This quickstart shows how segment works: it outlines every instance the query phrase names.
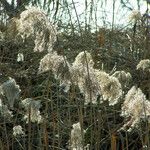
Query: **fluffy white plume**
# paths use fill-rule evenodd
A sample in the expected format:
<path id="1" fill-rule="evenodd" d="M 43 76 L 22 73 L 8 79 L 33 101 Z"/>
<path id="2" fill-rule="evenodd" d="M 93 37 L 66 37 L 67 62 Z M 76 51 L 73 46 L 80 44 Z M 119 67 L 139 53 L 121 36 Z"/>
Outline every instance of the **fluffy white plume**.
<path id="1" fill-rule="evenodd" d="M 1 98 L 0 101 L 0 116 L 4 117 L 6 121 L 7 120 L 11 120 L 11 119 L 13 116 L 12 111 L 9 110 L 7 106 L 8 105 L 5 105 L 3 104 Z"/>
<path id="2" fill-rule="evenodd" d="M 137 66 L 137 70 L 142 69 L 144 71 L 149 71 L 150 73 L 150 60 L 148 59 L 143 59 L 145 60 L 141 60 Z"/>
<path id="3" fill-rule="evenodd" d="M 40 101 L 36 101 L 30 98 L 27 98 L 23 100 L 22 103 L 22 104 L 26 110 L 26 114 L 25 114 L 24 118 L 28 124 L 29 120 L 34 123 L 35 123 L 35 122 L 39 124 L 40 123 L 41 123 L 43 119 L 42 118 L 41 113 L 40 115 L 40 110 L 39 110 L 41 106 Z"/>
<path id="4" fill-rule="evenodd" d="M 97 96 L 99 95 L 100 89 L 97 80 L 96 81 L 95 71 L 93 67 L 94 63 L 92 59 L 92 58 L 91 54 L 86 51 L 84 52 L 80 52 L 76 57 L 74 62 L 71 67 L 71 76 L 73 81 L 76 86 L 77 84 L 79 88 L 81 93 L 85 96 L 85 104 L 88 104 L 89 102 L 96 103 L 97 101 Z"/>
<path id="5" fill-rule="evenodd" d="M 142 16 L 140 12 L 141 11 L 135 10 L 133 10 L 129 16 L 129 21 L 135 23 L 140 20 Z"/>
<path id="6" fill-rule="evenodd" d="M 17 101 L 20 95 L 21 90 L 20 89 L 19 85 L 17 85 L 15 80 L 11 78 L 9 78 L 9 80 L 5 82 L 1 85 L 1 88 L 3 92 L 2 93 L 6 96 L 8 103 L 9 106 L 12 110 L 15 102 L 16 99 Z"/>
<path id="7" fill-rule="evenodd" d="M 49 70 L 51 70 L 55 77 L 55 78 L 60 80 L 61 87 L 62 86 L 66 87 L 65 88 L 64 90 L 67 92 L 69 89 L 71 83 L 70 80 L 69 75 L 70 77 L 69 73 L 70 74 L 69 72 L 70 66 L 65 57 L 59 55 L 55 52 L 51 53 L 46 54 L 42 59 L 41 58 L 39 69 L 39 73 L 45 72 Z"/>
<path id="8" fill-rule="evenodd" d="M 81 126 L 79 122 L 77 123 L 72 125 L 73 129 L 71 130 L 70 145 L 70 149 L 73 150 L 83 150 L 84 149 L 83 146 L 83 139 L 84 129 L 82 132 L 81 127 Z"/>
<path id="9" fill-rule="evenodd" d="M 94 104 L 96 104 L 98 95 L 102 96 L 104 100 L 108 100 L 110 105 L 112 105 L 116 104 L 122 95 L 122 91 L 121 86 L 118 79 L 114 77 L 108 75 L 107 73 L 99 71 L 93 68 L 94 64 L 91 54 L 86 51 L 85 52 L 81 52 L 76 56 L 75 60 L 72 65 L 69 64 L 64 57 L 59 55 L 55 52 L 51 53 L 49 53 L 42 58 L 44 59 L 41 59 L 39 69 L 39 73 L 45 72 L 46 71 L 51 70 L 52 72 L 55 76 L 57 78 L 61 81 L 61 85 L 67 86 L 66 91 L 67 91 L 72 83 L 78 86 L 80 90 L 80 92 L 84 95 L 85 99 L 85 104 L 87 104 L 90 102 Z"/>
<path id="10" fill-rule="evenodd" d="M 24 61 L 24 57 L 23 53 L 18 53 L 17 58 L 17 62 L 23 62 Z"/>
<path id="11" fill-rule="evenodd" d="M 46 48 L 50 53 L 52 50 L 53 45 L 56 40 L 56 29 L 49 21 L 45 13 L 39 9 L 35 7 L 27 7 L 25 11 L 24 11 L 20 14 L 20 18 L 19 19 L 15 19 L 16 25 L 16 29 L 18 32 L 18 36 L 19 34 L 22 38 L 23 39 L 27 38 L 31 36 L 34 40 L 35 45 L 34 50 L 34 51 L 38 51 L 40 52 L 45 50 Z"/>
<path id="12" fill-rule="evenodd" d="M 22 126 L 18 125 L 16 126 L 14 126 L 13 129 L 13 134 L 15 137 L 20 136 L 26 135 L 25 134 L 25 133 L 22 128 Z"/>
<path id="13" fill-rule="evenodd" d="M 118 71 L 114 72 L 115 73 L 111 76 L 113 77 L 116 77 L 122 85 L 122 86 L 126 87 L 130 82 L 132 79 L 132 77 L 130 73 L 128 71 L 127 73 L 124 71 Z"/>
<path id="14" fill-rule="evenodd" d="M 81 52 L 77 55 L 73 64 L 73 66 L 80 66 L 81 65 L 85 67 L 90 66 L 88 67 L 93 67 L 94 63 L 94 62 L 90 53 L 86 51 L 82 51 L 84 52 Z"/>
<path id="15" fill-rule="evenodd" d="M 121 129 L 126 129 L 124 130 L 128 129 L 128 131 L 130 131 L 140 123 L 140 119 L 148 119 L 150 115 L 150 102 L 148 100 L 147 101 L 145 96 L 142 92 L 141 89 L 134 86 L 128 91 L 128 92 L 125 97 L 125 100 L 122 106 L 122 111 L 121 115 L 126 118 L 130 118 L 129 121 L 128 120 Z"/>
<path id="16" fill-rule="evenodd" d="M 0 30 L 0 41 L 3 41 L 4 37 L 4 35 Z"/>
<path id="17" fill-rule="evenodd" d="M 101 96 L 102 94 L 103 100 L 107 100 L 109 101 L 109 105 L 115 105 L 117 102 L 118 104 L 118 102 L 122 95 L 122 90 L 121 85 L 118 79 L 114 77 L 110 76 L 106 73 L 101 71 L 97 71 L 95 72 L 97 76 L 97 80 L 100 86 Z"/>
<path id="18" fill-rule="evenodd" d="M 71 68 L 72 70 L 71 74 L 73 80 L 79 88 L 81 92 L 85 97 L 85 104 L 86 104 L 90 103 L 88 102 L 97 103 L 97 96 L 100 95 L 102 96 L 104 100 L 108 100 L 110 105 L 113 105 L 117 103 L 122 94 L 121 84 L 119 82 L 117 78 L 109 76 L 107 73 L 99 71 L 93 68 L 94 64 L 92 57 L 89 53 L 85 51 L 78 54 Z"/>

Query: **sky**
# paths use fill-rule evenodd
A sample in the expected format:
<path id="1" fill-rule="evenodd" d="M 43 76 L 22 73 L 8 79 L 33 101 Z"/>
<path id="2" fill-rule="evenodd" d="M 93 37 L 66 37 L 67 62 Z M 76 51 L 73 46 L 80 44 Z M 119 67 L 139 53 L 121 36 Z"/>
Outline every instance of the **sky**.
<path id="1" fill-rule="evenodd" d="M 125 8 L 123 9 L 121 4 L 120 1 L 120 0 L 99 0 L 99 3 L 97 3 L 97 8 L 98 24 L 100 25 L 104 25 L 103 21 L 102 23 L 103 18 L 105 19 L 106 23 L 111 24 L 113 19 L 113 1 L 115 1 L 114 19 L 114 23 L 117 25 L 124 25 L 128 22 L 128 18 L 131 13 L 131 11 L 130 10 Z M 74 0 L 75 3 L 76 1 L 76 5 L 77 11 L 79 16 L 84 13 L 85 8 L 84 5 L 84 0 Z M 147 8 L 146 2 L 143 0 L 141 0 L 140 7 L 140 11 L 142 15 L 146 10 Z M 130 4 L 129 6 L 135 10 L 138 10 L 137 0 L 129 0 Z M 96 3 L 97 0 L 92 0 Z M 102 6 L 102 1 L 103 1 L 103 5 Z M 89 0 L 89 4 L 90 2 L 90 0 Z M 93 17 L 94 19 L 94 16 Z"/>
<path id="2" fill-rule="evenodd" d="M 96 13 L 93 13 L 92 18 L 90 18 L 90 21 L 88 16 L 87 20 L 93 27 L 96 26 L 110 26 L 112 25 L 113 17 L 113 2 L 115 2 L 114 16 L 114 22 L 115 26 L 126 26 L 128 22 L 128 18 L 131 12 L 130 10 L 126 8 L 122 8 L 122 6 L 120 2 L 120 0 L 87 0 L 88 2 L 87 14 L 90 15 L 90 2 L 93 1 L 95 7 L 96 5 L 97 7 L 93 9 L 97 9 Z M 75 23 L 77 22 L 77 18 L 74 8 L 73 10 L 73 5 L 71 5 L 72 1 L 74 1 L 77 12 L 79 19 L 80 22 L 85 22 L 85 0 L 67 0 L 68 4 L 70 1 L 70 5 L 69 6 L 72 19 L 74 22 Z M 125 1 L 129 1 L 130 3 L 131 4 L 127 5 L 135 10 L 138 10 L 137 0 L 123 0 Z M 140 11 L 142 15 L 146 10 L 147 8 L 145 0 L 140 0 Z M 63 17 L 65 21 L 69 21 L 69 19 L 70 19 L 68 14 L 58 14 L 61 20 L 62 18 Z M 97 23 L 95 20 L 95 14 L 97 17 Z M 40 0 L 43 1 L 45 0 Z M 10 1 L 12 0 L 8 0 Z"/>

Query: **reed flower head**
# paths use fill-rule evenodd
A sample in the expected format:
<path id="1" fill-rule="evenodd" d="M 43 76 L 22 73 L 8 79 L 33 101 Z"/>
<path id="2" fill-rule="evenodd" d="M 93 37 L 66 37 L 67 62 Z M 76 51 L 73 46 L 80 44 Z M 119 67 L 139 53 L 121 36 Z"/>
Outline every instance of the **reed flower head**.
<path id="1" fill-rule="evenodd" d="M 127 73 L 124 71 L 116 71 L 112 76 L 112 77 L 116 77 L 123 86 L 125 86 L 129 84 L 132 78 L 131 74 L 128 72 Z"/>
<path id="2" fill-rule="evenodd" d="M 89 75 L 89 71 L 92 72 L 93 70 L 92 71 L 94 64 L 92 57 L 90 53 L 86 51 L 82 51 L 84 52 L 80 52 L 76 57 L 75 60 L 72 65 L 70 69 L 71 74 L 72 76 L 72 80 L 76 82 L 77 81 L 78 83 L 78 78 L 83 77 L 85 73 L 86 74 L 88 73 Z"/>
<path id="3" fill-rule="evenodd" d="M 0 41 L 3 41 L 4 37 L 4 35 L 0 30 Z"/>
<path id="4" fill-rule="evenodd" d="M 9 78 L 9 80 L 3 83 L 1 86 L 3 92 L 2 92 L 6 97 L 8 102 L 8 106 L 12 109 L 13 109 L 15 101 L 16 100 L 18 100 L 20 95 L 21 90 L 20 89 L 19 84 L 18 86 L 16 82 L 13 78 Z"/>
<path id="5" fill-rule="evenodd" d="M 52 50 L 53 45 L 56 40 L 56 28 L 49 22 L 48 18 L 47 18 L 45 13 L 39 9 L 35 7 L 27 7 L 25 11 L 24 11 L 20 14 L 20 18 L 15 20 L 16 24 L 16 28 L 19 36 L 20 35 L 24 41 L 25 38 L 31 37 L 30 36 L 36 40 L 34 40 L 35 48 L 34 46 L 34 51 L 38 51 L 40 52 L 45 50 L 46 48 L 50 53 Z"/>
<path id="6" fill-rule="evenodd" d="M 59 55 L 55 52 L 50 53 L 46 54 L 42 60 L 41 58 L 39 69 L 39 73 L 45 72 L 46 71 L 51 70 L 55 77 L 59 79 L 63 85 L 65 84 L 67 91 L 72 83 L 78 86 L 81 93 L 84 95 L 85 99 L 85 104 L 91 103 L 96 104 L 97 102 L 97 98 L 100 94 L 102 96 L 104 100 L 108 100 L 110 105 L 112 105 L 116 104 L 122 95 L 122 92 L 121 85 L 118 79 L 112 76 L 109 76 L 107 73 L 99 71 L 93 68 L 94 64 L 94 62 L 91 55 L 86 51 L 84 52 L 80 52 L 75 59 L 71 66 L 67 61 L 66 61 L 64 57 Z"/>
<path id="7" fill-rule="evenodd" d="M 126 118 L 130 118 L 129 121 L 128 120 L 121 129 L 126 129 L 124 130 L 128 129 L 128 131 L 129 131 L 133 130 L 131 129 L 137 127 L 140 122 L 140 119 L 148 119 L 150 115 L 150 102 L 147 100 L 146 99 L 145 95 L 143 93 L 140 88 L 138 88 L 134 86 L 128 91 L 128 92 L 125 97 L 125 100 L 122 106 L 122 111 L 121 116 L 125 117 Z"/>
<path id="8" fill-rule="evenodd" d="M 70 65 L 67 61 L 65 57 L 59 55 L 55 52 L 51 53 L 46 54 L 42 59 L 41 59 L 39 67 L 39 73 L 42 73 L 50 70 L 54 74 L 55 78 L 60 80 L 61 87 L 62 86 L 66 86 L 64 90 L 68 91 L 71 83 L 70 80 L 69 75 L 70 77 Z"/>
<path id="9" fill-rule="evenodd" d="M 22 101 L 22 105 L 23 105 L 26 111 L 24 118 L 28 124 L 29 120 L 30 121 L 34 123 L 35 123 L 35 122 L 39 124 L 40 123 L 41 123 L 43 119 L 42 118 L 41 113 L 40 115 L 40 110 L 39 110 L 41 106 L 40 101 L 36 101 L 30 98 L 27 98 Z"/>
<path id="10" fill-rule="evenodd" d="M 109 101 L 109 105 L 115 105 L 117 102 L 118 104 L 118 102 L 122 95 L 122 90 L 121 85 L 118 79 L 114 77 L 110 76 L 106 73 L 101 71 L 96 71 L 97 80 L 100 86 L 101 95 L 102 95 L 104 101 L 107 100 Z"/>
<path id="11" fill-rule="evenodd" d="M 137 66 L 137 70 L 141 70 L 140 69 L 144 71 L 149 71 L 150 73 L 150 60 L 148 59 L 143 59 L 145 60 L 141 60 Z"/>
<path id="12" fill-rule="evenodd" d="M 77 55 L 73 64 L 73 66 L 77 66 L 81 65 L 86 67 L 88 65 L 91 67 L 93 67 L 94 63 L 92 57 L 90 53 L 86 51 L 83 51 L 81 52 Z"/>
<path id="13" fill-rule="evenodd" d="M 81 93 L 85 96 L 85 105 L 91 102 L 91 103 L 96 104 L 97 102 L 97 98 L 99 94 L 100 96 L 100 87 L 96 79 L 96 77 L 94 73 L 94 69 L 91 69 L 91 67 L 87 73 L 87 71 L 83 72 L 83 76 L 79 76 L 78 79 L 78 83 L 77 83 Z"/>
<path id="14" fill-rule="evenodd" d="M 96 79 L 95 73 L 95 69 L 93 68 L 94 64 L 91 54 L 86 51 L 85 52 L 81 52 L 76 56 L 75 60 L 72 65 L 70 70 L 73 83 L 79 87 L 81 93 L 84 95 L 85 99 L 85 104 L 88 104 L 90 102 L 94 104 L 97 103 L 97 97 L 99 94 L 99 90 L 100 92 L 99 86 Z"/>
<path id="15" fill-rule="evenodd" d="M 71 150 L 83 150 L 83 133 L 82 132 L 80 123 L 79 122 L 77 123 L 72 125 L 73 129 L 71 131 L 70 146 Z"/>
<path id="16" fill-rule="evenodd" d="M 1 115 L 4 119 L 5 117 L 5 120 L 11 120 L 13 116 L 12 111 L 9 110 L 7 106 L 8 105 L 5 105 L 3 104 L 1 98 L 0 101 L 0 117 Z"/>
<path id="17" fill-rule="evenodd" d="M 23 62 L 24 61 L 24 57 L 23 53 L 18 53 L 17 58 L 17 62 Z"/>
<path id="18" fill-rule="evenodd" d="M 20 136 L 24 136 L 25 134 L 25 133 L 22 128 L 22 126 L 18 125 L 16 126 L 14 126 L 13 129 L 13 134 L 15 137 Z"/>
<path id="19" fill-rule="evenodd" d="M 141 11 L 135 10 L 133 10 L 129 16 L 129 21 L 135 23 L 140 20 L 142 16 L 140 12 Z"/>

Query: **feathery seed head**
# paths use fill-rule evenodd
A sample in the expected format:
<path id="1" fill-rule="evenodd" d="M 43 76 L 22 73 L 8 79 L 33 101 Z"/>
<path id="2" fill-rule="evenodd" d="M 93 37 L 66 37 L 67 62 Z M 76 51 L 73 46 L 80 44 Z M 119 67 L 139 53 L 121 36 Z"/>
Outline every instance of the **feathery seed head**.
<path id="1" fill-rule="evenodd" d="M 137 70 L 143 69 L 141 70 L 145 71 L 149 71 L 150 73 L 150 60 L 148 59 L 143 59 L 145 60 L 141 60 L 137 66 Z"/>

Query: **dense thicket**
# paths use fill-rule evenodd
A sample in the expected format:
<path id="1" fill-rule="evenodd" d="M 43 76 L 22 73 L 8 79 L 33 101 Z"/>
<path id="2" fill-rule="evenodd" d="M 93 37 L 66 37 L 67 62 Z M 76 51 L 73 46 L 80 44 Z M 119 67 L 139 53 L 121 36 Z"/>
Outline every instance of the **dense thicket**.
<path id="1" fill-rule="evenodd" d="M 49 37 L 52 33 L 48 27 L 42 35 L 39 31 L 44 31 L 45 27 L 41 27 L 42 23 L 39 21 L 34 28 L 36 33 L 28 35 L 26 30 L 18 36 L 19 29 L 16 20 L 10 20 L 1 24 L 0 39 L 0 93 L 1 102 L 0 107 L 1 128 L 0 133 L 0 149 L 73 149 L 78 143 L 76 150 L 85 149 L 120 149 L 145 149 L 150 147 L 149 142 L 149 122 L 148 124 L 149 115 L 150 83 L 150 67 L 148 60 L 145 67 L 145 62 L 138 63 L 142 60 L 146 60 L 150 59 L 149 44 L 149 25 L 147 22 L 148 18 L 143 15 L 133 26 L 133 28 L 126 28 L 122 29 L 118 28 L 100 28 L 94 32 L 89 28 L 85 28 L 85 26 L 80 26 L 80 30 L 69 24 L 59 22 L 57 29 L 57 39 L 52 50 L 54 53 L 51 53 L 51 45 Z M 111 94 L 106 94 L 102 86 L 96 100 L 96 104 L 92 102 L 91 94 L 88 95 L 89 100 L 86 104 L 86 94 L 85 86 L 90 88 L 93 82 L 90 78 L 91 76 L 95 78 L 95 74 L 99 69 L 102 73 L 101 76 L 106 76 L 108 80 L 116 78 L 111 84 L 119 80 L 123 92 L 119 102 L 117 101 L 116 105 L 110 106 Z M 55 70 L 53 65 L 42 73 L 39 73 L 40 61 L 49 53 L 51 59 L 55 53 L 54 64 L 60 59 L 64 58 L 61 63 L 63 64 Z M 83 51 L 87 60 L 78 67 L 82 69 L 78 70 L 82 77 L 75 76 L 71 81 L 70 77 L 78 54 L 82 54 Z M 132 78 L 128 81 L 123 79 L 124 76 L 119 76 L 117 71 L 123 71 L 131 74 Z M 87 85 L 77 84 L 73 80 L 74 78 L 83 82 L 86 75 L 88 76 Z M 64 73 L 68 72 L 67 77 L 71 89 L 65 90 L 67 82 L 63 82 L 66 77 Z M 22 11 L 19 3 L 16 8 L 18 17 Z M 58 5 L 52 1 L 56 7 L 55 15 L 57 13 Z M 7 11 L 7 4 L 4 8 L 4 1 L 2 1 L 3 8 Z M 18 54 L 23 54 L 23 58 L 20 57 L 18 62 Z M 23 130 L 22 132 L 15 129 L 20 124 L 19 130 Z M 43 38 L 36 38 L 41 34 L 44 39 L 43 43 Z M 12 10 L 10 16 L 7 12 L 8 17 L 12 17 Z M 128 116 L 122 114 L 124 110 Z M 131 108 L 130 103 L 136 106 Z M 88 71 L 82 72 L 86 67 Z M 13 92 L 7 92 L 12 88 Z M 97 83 L 103 84 L 101 80 Z M 108 90 L 112 89 L 110 84 Z M 32 116 L 34 110 L 36 115 Z M 66 63 L 69 66 L 67 70 Z M 104 101 L 106 96 L 108 100 Z M 11 102 L 14 97 L 14 103 Z M 127 104 L 123 103 L 127 100 Z M 50 52 L 45 51 L 48 49 Z"/>

